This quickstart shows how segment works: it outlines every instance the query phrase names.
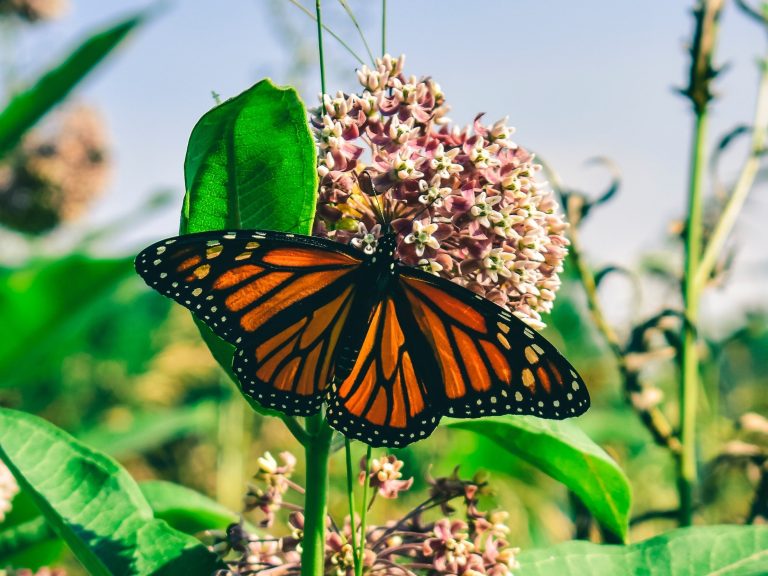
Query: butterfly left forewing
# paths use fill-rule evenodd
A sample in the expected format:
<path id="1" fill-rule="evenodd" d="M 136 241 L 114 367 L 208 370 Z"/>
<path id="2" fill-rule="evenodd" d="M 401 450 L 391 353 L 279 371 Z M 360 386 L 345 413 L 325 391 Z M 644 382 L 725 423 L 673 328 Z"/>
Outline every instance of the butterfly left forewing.
<path id="1" fill-rule="evenodd" d="M 218 335 L 236 347 L 233 368 L 244 391 L 264 406 L 295 415 L 315 414 L 322 404 L 326 384 L 331 377 L 337 344 L 353 300 L 361 259 L 354 250 L 327 240 L 274 232 L 239 231 L 235 232 L 211 232 L 178 237 L 159 242 L 141 252 L 136 260 L 136 269 L 150 286 L 188 308 Z"/>
<path id="2" fill-rule="evenodd" d="M 420 331 L 426 336 L 440 368 L 442 382 L 443 414 L 459 418 L 471 418 L 503 414 L 528 414 L 551 419 L 561 419 L 579 415 L 589 407 L 589 396 L 583 381 L 571 364 L 542 336 L 504 309 L 458 285 L 415 269 L 401 268 L 400 281 Z"/>
<path id="3" fill-rule="evenodd" d="M 439 416 L 423 378 L 425 372 L 423 365 L 429 350 L 419 348 L 420 338 L 408 329 L 407 318 L 399 317 L 396 296 L 389 294 L 373 308 L 362 346 L 349 376 L 334 381 L 329 390 L 327 418 L 330 424 L 345 435 L 362 441 L 372 446 L 403 446 L 428 436 L 438 424 Z"/>

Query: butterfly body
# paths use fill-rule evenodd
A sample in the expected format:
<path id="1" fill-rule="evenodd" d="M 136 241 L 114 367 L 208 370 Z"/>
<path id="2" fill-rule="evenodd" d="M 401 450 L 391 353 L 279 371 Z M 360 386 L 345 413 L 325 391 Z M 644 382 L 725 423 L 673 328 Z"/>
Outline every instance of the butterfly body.
<path id="1" fill-rule="evenodd" d="M 453 283 L 400 263 L 395 256 L 397 236 L 388 231 L 379 238 L 372 254 L 325 239 L 274 232 L 244 230 L 235 232 L 207 232 L 163 240 L 145 249 L 136 259 L 137 270 L 150 286 L 188 308 L 217 334 L 236 348 L 232 366 L 244 392 L 264 406 L 294 415 L 314 415 L 326 402 L 328 423 L 343 433 L 372 445 L 401 446 L 428 436 L 442 416 L 477 417 L 499 414 L 529 414 L 556 419 L 578 415 L 588 408 L 589 398 L 580 376 L 550 343 L 506 310 Z"/>

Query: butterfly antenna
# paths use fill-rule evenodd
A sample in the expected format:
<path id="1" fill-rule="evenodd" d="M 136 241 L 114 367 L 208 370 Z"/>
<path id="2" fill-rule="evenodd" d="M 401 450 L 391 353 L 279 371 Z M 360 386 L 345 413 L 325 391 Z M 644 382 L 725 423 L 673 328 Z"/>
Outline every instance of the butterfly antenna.
<path id="1" fill-rule="evenodd" d="M 368 197 L 369 204 L 372 210 L 376 215 L 378 220 L 384 225 L 388 225 L 389 221 L 385 211 L 385 207 L 381 202 L 380 195 L 376 191 L 369 173 L 364 171 L 358 175 L 358 183 L 365 196 Z"/>

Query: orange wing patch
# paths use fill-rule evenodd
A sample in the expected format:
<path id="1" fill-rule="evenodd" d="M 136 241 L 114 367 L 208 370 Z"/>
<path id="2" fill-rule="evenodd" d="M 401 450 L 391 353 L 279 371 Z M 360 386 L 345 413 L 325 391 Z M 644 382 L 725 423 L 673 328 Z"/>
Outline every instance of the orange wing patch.
<path id="1" fill-rule="evenodd" d="M 372 313 L 359 355 L 348 377 L 334 385 L 334 393 L 329 394 L 328 405 L 328 419 L 335 428 L 359 438 L 372 445 L 398 445 L 410 443 L 416 438 L 424 436 L 436 426 L 437 419 L 427 398 L 424 384 L 419 380 L 409 351 L 407 338 L 399 319 L 394 299 L 388 298 L 375 307 Z"/>
<path id="2" fill-rule="evenodd" d="M 479 333 L 483 334 L 487 333 L 487 329 L 485 317 L 469 305 L 439 289 L 424 282 L 408 277 L 403 277 L 402 280 L 406 285 L 420 293 L 423 297 L 432 302 L 448 315 L 456 322 L 464 325 Z"/>
<path id="3" fill-rule="evenodd" d="M 446 395 L 452 399 L 464 397 L 466 393 L 466 385 L 459 366 L 456 360 L 450 340 L 444 324 L 431 308 L 426 305 L 410 291 L 406 291 L 407 296 L 412 305 L 416 320 L 422 332 L 427 338 L 432 340 L 433 349 L 438 358 Z"/>
<path id="4" fill-rule="evenodd" d="M 262 257 L 262 261 L 275 266 L 284 267 L 347 266 L 353 266 L 358 265 L 360 261 L 348 255 L 336 252 L 320 251 L 308 248 L 286 247 L 284 248 L 275 248 L 269 251 Z"/>
<path id="5" fill-rule="evenodd" d="M 284 281 L 285 287 L 271 297 L 243 315 L 240 321 L 242 328 L 249 332 L 253 332 L 259 328 L 266 322 L 280 312 L 314 294 L 333 283 L 349 272 L 348 270 L 329 270 L 309 273 L 296 278 L 290 282 Z M 287 273 L 274 272 L 266 277 L 276 274 L 285 274 Z"/>

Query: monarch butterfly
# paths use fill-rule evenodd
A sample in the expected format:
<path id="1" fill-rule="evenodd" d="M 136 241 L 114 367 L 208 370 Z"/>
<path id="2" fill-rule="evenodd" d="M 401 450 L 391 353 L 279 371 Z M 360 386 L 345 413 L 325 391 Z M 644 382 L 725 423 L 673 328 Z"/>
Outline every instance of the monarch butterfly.
<path id="1" fill-rule="evenodd" d="M 380 237 L 372 255 L 328 239 L 277 232 L 240 230 L 197 233 L 160 241 L 143 250 L 136 258 L 136 270 L 152 288 L 182 304 L 222 338 L 236 347 L 232 368 L 244 392 L 266 407 L 291 415 L 315 415 L 326 402 L 328 423 L 339 432 L 373 446 L 403 446 L 430 435 L 442 416 L 470 418 L 504 414 L 530 414 L 555 420 L 579 415 L 589 407 L 589 394 L 579 374 L 551 343 L 505 309 L 452 282 L 396 261 L 396 236 L 390 229 Z"/>

